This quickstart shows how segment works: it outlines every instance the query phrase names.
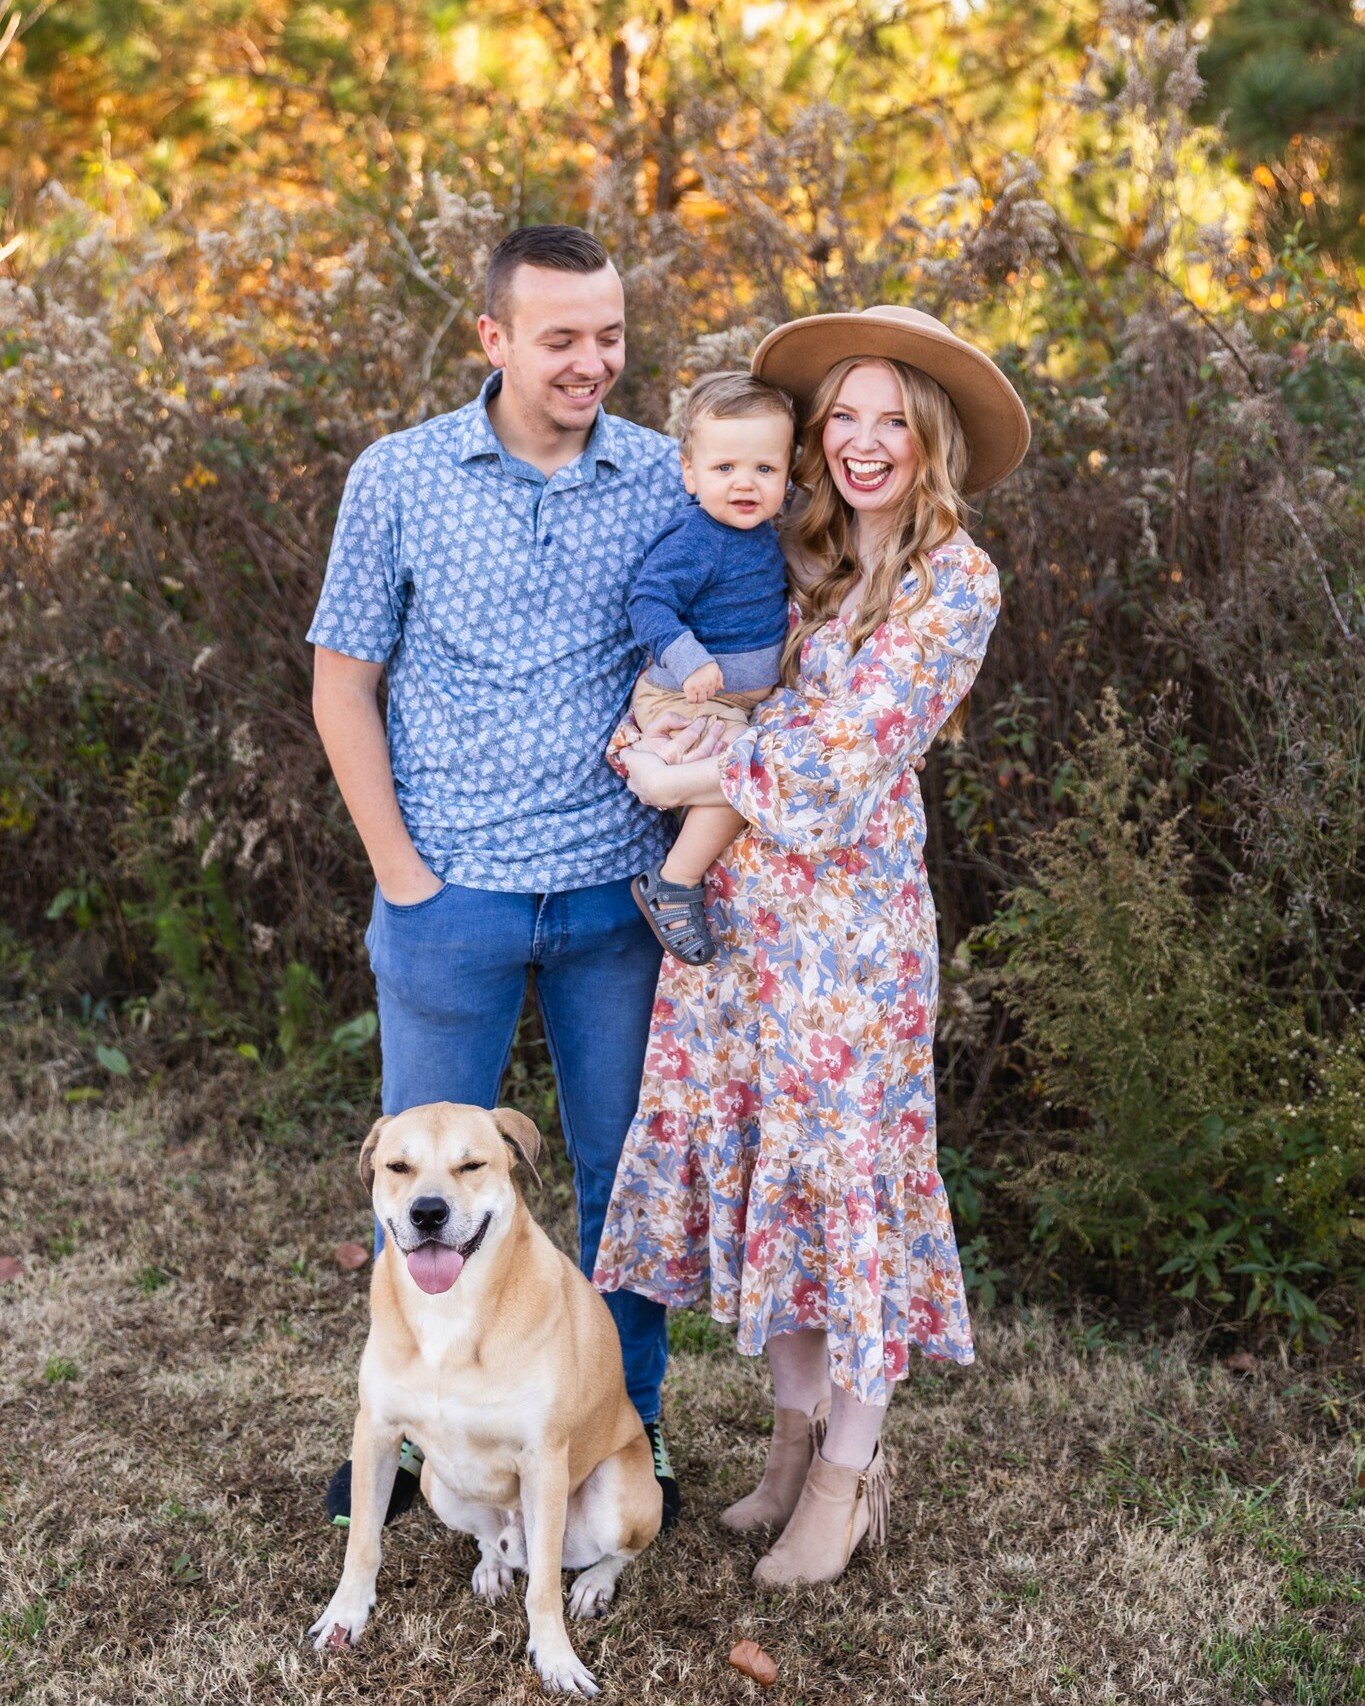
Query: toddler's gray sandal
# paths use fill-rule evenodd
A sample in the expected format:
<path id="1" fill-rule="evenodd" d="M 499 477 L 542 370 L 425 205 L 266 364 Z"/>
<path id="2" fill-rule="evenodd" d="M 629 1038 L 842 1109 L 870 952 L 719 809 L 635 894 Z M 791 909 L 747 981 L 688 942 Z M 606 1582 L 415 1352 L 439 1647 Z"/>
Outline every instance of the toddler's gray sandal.
<path id="1" fill-rule="evenodd" d="M 660 867 L 656 866 L 633 879 L 631 887 L 636 902 L 653 932 L 665 951 L 687 964 L 697 966 L 707 963 L 715 956 L 716 947 L 706 920 L 704 885 L 689 886 L 672 882 L 662 877 Z"/>

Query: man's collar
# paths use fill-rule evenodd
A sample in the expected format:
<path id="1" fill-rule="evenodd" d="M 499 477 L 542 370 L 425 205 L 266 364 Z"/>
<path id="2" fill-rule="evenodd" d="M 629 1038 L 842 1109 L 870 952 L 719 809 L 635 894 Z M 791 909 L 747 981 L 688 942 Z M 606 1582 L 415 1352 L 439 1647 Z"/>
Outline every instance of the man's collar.
<path id="1" fill-rule="evenodd" d="M 501 388 L 502 376 L 500 371 L 494 370 L 484 382 L 472 407 L 461 412 L 458 452 L 463 462 L 482 457 L 503 458 L 504 449 L 494 430 L 488 411 L 488 401 Z"/>
<path id="2" fill-rule="evenodd" d="M 503 463 L 524 466 L 503 445 L 492 424 L 488 410 L 489 401 L 501 390 L 503 378 L 501 369 L 495 369 L 485 380 L 474 403 L 459 424 L 457 452 L 462 462 L 491 456 Z M 588 471 L 601 462 L 619 471 L 622 462 L 619 431 L 613 418 L 599 405 L 597 416 L 580 460 L 583 468 Z"/>
<path id="3" fill-rule="evenodd" d="M 586 457 L 589 462 L 604 463 L 619 470 L 621 463 L 621 451 L 619 441 L 619 428 L 615 418 L 607 414 L 604 408 L 599 404 L 597 417 L 586 447 Z"/>

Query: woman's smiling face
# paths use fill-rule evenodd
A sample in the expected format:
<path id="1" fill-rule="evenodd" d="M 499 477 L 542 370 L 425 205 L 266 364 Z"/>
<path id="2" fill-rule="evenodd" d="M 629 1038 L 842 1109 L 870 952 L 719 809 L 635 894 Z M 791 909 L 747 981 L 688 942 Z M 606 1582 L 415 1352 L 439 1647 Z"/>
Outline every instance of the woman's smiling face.
<path id="1" fill-rule="evenodd" d="M 916 467 L 916 455 L 900 386 L 892 371 L 879 363 L 856 366 L 845 376 L 822 433 L 822 447 L 837 488 L 848 503 L 857 511 L 872 512 L 896 507 L 909 491 Z"/>

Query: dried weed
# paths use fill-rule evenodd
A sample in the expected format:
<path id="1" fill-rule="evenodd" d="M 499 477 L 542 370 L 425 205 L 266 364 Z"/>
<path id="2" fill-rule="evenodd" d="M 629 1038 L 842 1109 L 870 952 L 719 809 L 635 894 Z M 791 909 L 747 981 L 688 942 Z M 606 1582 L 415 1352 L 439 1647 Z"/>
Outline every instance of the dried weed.
<path id="1" fill-rule="evenodd" d="M 338 1239 L 367 1237 L 368 1212 L 346 1155 L 273 1152 L 223 1125 L 193 1131 L 193 1107 L 161 1098 L 116 1113 L 33 1100 L 0 1125 L 0 1249 L 23 1257 L 27 1274 L 0 1292 L 0 1654 L 7 1698 L 37 1706 L 215 1703 L 500 1702 L 536 1701 L 520 1600 L 489 1610 L 468 1593 L 473 1545 L 447 1535 L 423 1506 L 388 1534 L 377 1614 L 357 1654 L 319 1661 L 302 1634 L 334 1587 L 343 1541 L 322 1523 L 321 1488 L 347 1442 L 366 1308 L 363 1276 L 340 1272 L 330 1255 Z M 1108 1341 L 1056 1315 L 999 1312 L 979 1319 L 980 1363 L 968 1372 L 917 1368 L 898 1395 L 889 1429 L 898 1475 L 889 1550 L 859 1557 L 839 1588 L 760 1595 L 747 1579 L 759 1546 L 726 1534 L 715 1518 L 757 1473 L 768 1394 L 761 1370 L 732 1356 L 727 1334 L 690 1318 L 678 1332 L 668 1397 L 670 1436 L 688 1504 L 685 1524 L 628 1572 L 612 1615 L 577 1638 L 609 1701 L 718 1702 L 756 1697 L 725 1659 L 736 1639 L 753 1638 L 781 1665 L 773 1701 L 1180 1703 L 1359 1699 L 1362 1610 L 1359 1416 L 1316 1376 L 1274 1368 L 1237 1378 L 1184 1342 Z M 551 1188 L 556 1236 L 567 1233 L 566 1192 Z"/>

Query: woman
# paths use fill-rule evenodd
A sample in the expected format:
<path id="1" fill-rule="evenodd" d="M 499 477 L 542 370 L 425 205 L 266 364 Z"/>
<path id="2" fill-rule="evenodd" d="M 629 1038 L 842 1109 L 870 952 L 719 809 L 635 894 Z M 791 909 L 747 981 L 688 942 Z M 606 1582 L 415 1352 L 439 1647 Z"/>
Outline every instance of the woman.
<path id="1" fill-rule="evenodd" d="M 932 1046 L 938 986 L 935 918 L 923 860 L 925 821 L 914 765 L 961 704 L 979 667 L 999 604 L 996 569 L 964 531 L 964 491 L 981 491 L 1014 469 L 1028 445 L 1027 415 L 995 365 L 926 314 L 887 307 L 794 321 L 763 340 L 753 370 L 809 405 L 796 482 L 809 495 L 784 539 L 796 586 L 783 683 L 724 751 L 666 763 L 667 741 L 623 732 L 618 760 L 638 796 L 660 807 L 730 803 L 751 825 L 707 875 L 717 959 L 701 968 L 666 959 L 658 988 L 640 1107 L 625 1145 L 594 1278 L 678 1306 L 697 1303 L 709 1274 L 713 1316 L 737 1323 L 740 1352 L 768 1351 L 776 1409 L 768 1465 L 759 1487 L 722 1516 L 730 1528 L 779 1527 L 781 1536 L 753 1572 L 764 1585 L 837 1579 L 864 1533 L 884 1538 L 888 1491 L 879 1438 L 891 1385 L 907 1372 L 909 1348 L 965 1364 L 974 1354 L 949 1206 L 936 1163 Z"/>

